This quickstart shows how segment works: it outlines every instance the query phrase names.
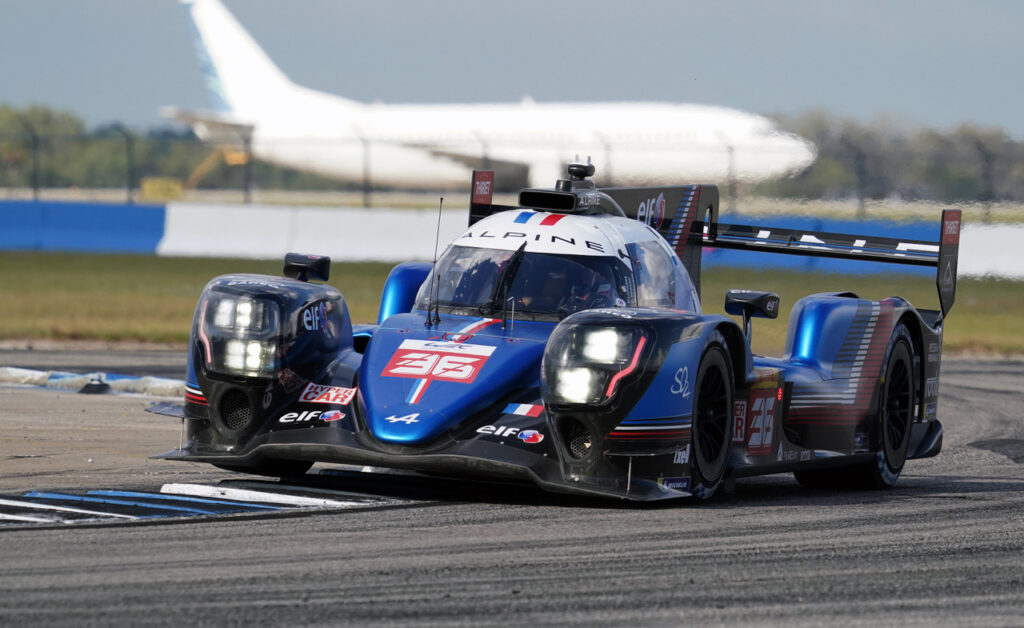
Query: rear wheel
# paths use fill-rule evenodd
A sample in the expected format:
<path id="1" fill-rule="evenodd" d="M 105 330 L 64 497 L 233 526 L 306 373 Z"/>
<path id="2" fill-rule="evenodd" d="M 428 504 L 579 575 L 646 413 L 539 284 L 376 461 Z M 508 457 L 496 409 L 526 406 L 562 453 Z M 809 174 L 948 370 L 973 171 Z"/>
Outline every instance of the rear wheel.
<path id="1" fill-rule="evenodd" d="M 896 483 L 906 460 L 914 413 L 915 397 L 915 370 L 912 343 L 906 325 L 900 324 L 894 329 L 882 379 L 876 428 L 879 432 L 880 447 L 873 461 L 850 467 L 817 471 L 795 472 L 794 476 L 801 485 L 817 488 L 837 486 L 878 489 L 891 487 Z"/>
<path id="2" fill-rule="evenodd" d="M 733 401 L 733 385 L 727 351 L 723 345 L 714 342 L 706 349 L 700 363 L 696 380 L 692 421 L 691 438 L 693 450 L 691 492 L 697 499 L 706 500 L 713 496 L 721 483 L 725 472 L 731 426 Z"/>

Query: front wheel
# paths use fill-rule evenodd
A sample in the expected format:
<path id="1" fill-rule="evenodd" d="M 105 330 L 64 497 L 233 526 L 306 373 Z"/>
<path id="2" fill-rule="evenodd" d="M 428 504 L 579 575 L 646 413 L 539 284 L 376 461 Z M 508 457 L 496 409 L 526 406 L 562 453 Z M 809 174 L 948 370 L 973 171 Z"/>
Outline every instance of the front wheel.
<path id="1" fill-rule="evenodd" d="M 719 487 L 725 474 L 728 447 L 730 439 L 733 402 L 733 384 L 727 351 L 723 344 L 713 343 L 705 350 L 700 363 L 696 380 L 692 419 L 691 438 L 693 450 L 692 465 L 691 494 L 700 500 L 710 499 Z"/>

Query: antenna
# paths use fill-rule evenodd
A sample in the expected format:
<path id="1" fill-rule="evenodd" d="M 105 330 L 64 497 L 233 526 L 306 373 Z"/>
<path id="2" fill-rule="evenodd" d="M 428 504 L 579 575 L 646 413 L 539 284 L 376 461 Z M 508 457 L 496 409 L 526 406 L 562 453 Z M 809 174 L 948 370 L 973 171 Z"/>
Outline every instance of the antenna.
<path id="1" fill-rule="evenodd" d="M 428 305 L 427 318 L 425 322 L 425 326 L 429 327 L 440 322 L 438 307 L 439 291 L 439 277 L 436 276 L 436 270 L 438 251 L 440 226 L 443 203 L 443 196 L 440 196 L 436 231 L 435 238 L 435 245 L 431 272 L 434 282 L 433 291 L 428 287 Z"/>

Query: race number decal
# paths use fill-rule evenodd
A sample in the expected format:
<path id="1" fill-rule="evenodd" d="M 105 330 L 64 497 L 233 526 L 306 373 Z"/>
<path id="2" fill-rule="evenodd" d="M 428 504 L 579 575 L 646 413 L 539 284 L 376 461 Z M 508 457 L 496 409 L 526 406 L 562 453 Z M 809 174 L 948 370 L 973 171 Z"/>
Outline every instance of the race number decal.
<path id="1" fill-rule="evenodd" d="M 762 456 L 771 455 L 774 450 L 778 410 L 782 404 L 782 373 L 778 369 L 768 368 L 761 368 L 755 370 L 755 380 L 751 388 L 748 401 L 749 414 L 746 418 L 746 431 L 747 453 L 751 456 Z"/>
<path id="2" fill-rule="evenodd" d="M 775 428 L 775 408 L 776 400 L 774 395 L 757 395 L 752 401 L 748 446 L 748 455 L 768 455 L 772 453 Z"/>
<path id="3" fill-rule="evenodd" d="M 408 340 L 403 341 L 382 372 L 383 376 L 399 377 L 465 383 L 472 382 L 495 349 L 491 346 L 439 341 Z"/>

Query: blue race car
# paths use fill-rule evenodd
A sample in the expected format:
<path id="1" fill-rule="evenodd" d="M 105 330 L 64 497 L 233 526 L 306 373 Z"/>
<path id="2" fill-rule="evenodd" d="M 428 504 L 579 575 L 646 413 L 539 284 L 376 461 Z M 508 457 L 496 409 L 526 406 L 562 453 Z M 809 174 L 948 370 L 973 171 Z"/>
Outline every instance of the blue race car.
<path id="1" fill-rule="evenodd" d="M 343 295 L 328 285 L 329 259 L 289 253 L 282 277 L 228 274 L 210 281 L 198 302 L 190 339 L 182 447 L 160 457 L 270 475 L 303 474 L 315 461 L 399 468 L 443 475 L 530 481 L 550 491 L 643 500 L 683 497 L 710 498 L 723 483 L 741 476 L 793 472 L 802 485 L 891 487 L 908 459 L 937 455 L 943 430 L 936 415 L 943 321 L 954 300 L 960 212 L 944 211 L 940 239 L 933 243 L 718 223 L 718 188 L 708 185 L 597 189 L 591 180 L 593 165 L 573 164 L 552 190 L 523 189 L 516 207 L 491 204 L 492 172 L 475 172 L 469 226 L 434 263 L 402 263 L 393 270 L 385 284 L 378 325 L 352 325 Z M 702 246 L 936 266 L 941 310 L 918 310 L 898 296 L 873 302 L 845 292 L 805 296 L 794 306 L 784 358 L 751 355 L 751 317 L 777 317 L 780 298 L 769 292 L 730 290 L 725 309 L 743 320 L 702 313 L 699 281 Z"/>

